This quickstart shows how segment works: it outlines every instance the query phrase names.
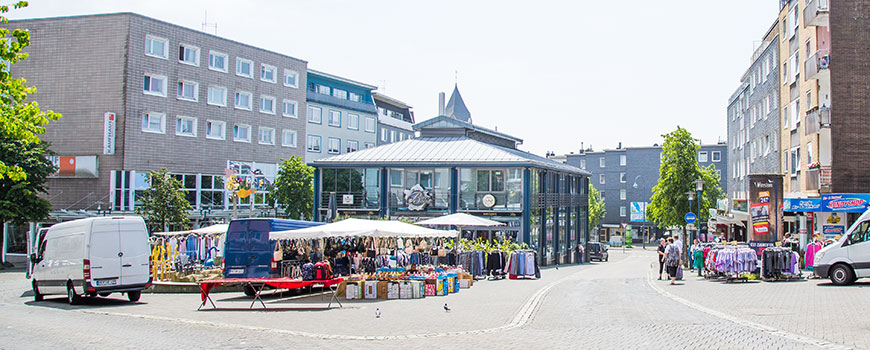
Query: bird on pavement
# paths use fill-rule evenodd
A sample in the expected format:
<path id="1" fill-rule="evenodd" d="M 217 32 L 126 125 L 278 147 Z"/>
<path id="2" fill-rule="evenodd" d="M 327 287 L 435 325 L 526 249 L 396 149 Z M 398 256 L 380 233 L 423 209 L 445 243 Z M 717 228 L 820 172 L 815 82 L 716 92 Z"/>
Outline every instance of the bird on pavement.
<path id="1" fill-rule="evenodd" d="M 380 308 L 376 308 L 375 315 L 376 318 L 380 318 L 381 317 L 381 313 L 379 309 Z"/>
<path id="2" fill-rule="evenodd" d="M 451 310 L 448 306 L 448 305 L 446 302 L 443 307 L 445 311 L 446 312 L 450 312 Z"/>

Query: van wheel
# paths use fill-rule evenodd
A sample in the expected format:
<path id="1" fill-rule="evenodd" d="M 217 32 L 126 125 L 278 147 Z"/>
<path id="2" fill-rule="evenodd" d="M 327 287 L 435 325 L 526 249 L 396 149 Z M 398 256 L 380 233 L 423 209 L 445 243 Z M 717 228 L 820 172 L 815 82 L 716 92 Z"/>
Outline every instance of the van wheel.
<path id="1" fill-rule="evenodd" d="M 108 292 L 106 293 L 99 293 L 98 295 L 101 297 L 107 297 L 112 293 L 108 293 Z"/>
<path id="2" fill-rule="evenodd" d="M 854 283 L 855 279 L 854 272 L 847 266 L 843 264 L 838 264 L 833 267 L 830 273 L 830 278 L 833 284 L 840 286 L 847 285 Z"/>
<path id="3" fill-rule="evenodd" d="M 75 291 L 71 282 L 67 284 L 67 300 L 70 305 L 77 305 L 81 303 L 81 297 L 75 293 Z"/>
<path id="4" fill-rule="evenodd" d="M 126 293 L 129 301 L 132 302 L 136 302 L 140 299 L 141 293 L 141 291 L 131 291 Z"/>
<path id="5" fill-rule="evenodd" d="M 34 295 L 34 300 L 38 302 L 44 300 L 44 296 L 39 292 L 36 280 L 33 280 L 32 283 L 32 288 Z"/>
<path id="6" fill-rule="evenodd" d="M 250 285 L 245 285 L 243 289 L 245 295 L 250 297 L 254 297 L 256 294 L 256 290 Z"/>

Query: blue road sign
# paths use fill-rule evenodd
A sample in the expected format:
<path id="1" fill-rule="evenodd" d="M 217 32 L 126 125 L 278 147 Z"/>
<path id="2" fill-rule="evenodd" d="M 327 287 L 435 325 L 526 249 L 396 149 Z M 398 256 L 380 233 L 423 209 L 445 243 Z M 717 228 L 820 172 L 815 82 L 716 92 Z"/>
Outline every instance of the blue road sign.
<path id="1" fill-rule="evenodd" d="M 690 212 L 686 214 L 684 218 L 687 223 L 689 224 L 693 224 L 696 220 L 697 218 L 695 214 L 691 212 Z"/>

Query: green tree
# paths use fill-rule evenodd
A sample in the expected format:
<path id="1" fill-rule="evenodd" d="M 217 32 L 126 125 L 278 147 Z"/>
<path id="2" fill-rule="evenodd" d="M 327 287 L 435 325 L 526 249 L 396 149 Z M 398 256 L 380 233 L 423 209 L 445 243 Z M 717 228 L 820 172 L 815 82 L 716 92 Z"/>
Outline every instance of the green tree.
<path id="1" fill-rule="evenodd" d="M 26 143 L 41 143 L 37 135 L 45 132 L 45 127 L 50 121 L 59 119 L 61 115 L 52 111 L 43 112 L 36 101 L 26 101 L 29 95 L 36 93 L 36 87 L 27 87 L 25 78 L 13 78 L 11 71 L 11 66 L 28 57 L 28 53 L 22 52 L 30 43 L 30 36 L 28 31 L 16 29 L 12 31 L 12 38 L 0 41 L 0 137 L 8 138 Z M 17 181 L 25 180 L 29 174 L 20 165 L 0 160 L 0 179 L 8 178 Z M 27 6 L 27 2 L 21 1 L 11 5 L 15 9 Z M 0 37 L 9 37 L 9 30 L 0 27 Z M 0 5 L 0 13 L 7 13 L 10 9 L 10 5 Z M 0 17 L 0 22 L 6 22 L 6 17 Z"/>
<path id="2" fill-rule="evenodd" d="M 291 155 L 290 159 L 282 160 L 275 182 L 268 197 L 269 202 L 277 203 L 281 207 L 283 207 L 284 212 L 287 217 L 307 220 L 311 219 L 313 213 L 314 197 L 313 183 L 314 177 L 314 168 L 305 164 L 301 157 Z"/>
<path id="3" fill-rule="evenodd" d="M 166 168 L 155 171 L 150 171 L 147 175 L 147 181 L 149 188 L 145 190 L 141 199 L 143 204 L 137 207 L 136 212 L 144 218 L 151 232 L 162 231 L 168 231 L 171 227 L 177 229 L 186 229 L 189 221 L 188 215 L 192 208 L 184 193 L 181 189 L 183 185 L 181 181 L 169 174 Z"/>
<path id="4" fill-rule="evenodd" d="M 588 232 L 592 232 L 593 228 L 597 226 L 606 213 L 605 205 L 604 201 L 601 200 L 599 191 L 595 187 L 590 180 L 589 185 L 588 194 L 588 203 L 589 209 Z"/>
<path id="5" fill-rule="evenodd" d="M 0 223 L 10 222 L 17 225 L 22 225 L 28 222 L 41 220 L 47 217 L 51 208 L 50 203 L 42 195 L 47 193 L 46 179 L 49 175 L 53 174 L 57 169 L 49 158 L 51 154 L 45 143 L 27 143 L 16 139 L 0 136 L 0 161 L 10 164 L 14 164 L 28 176 L 24 179 L 0 178 Z M 2 268 L 2 261 L 0 261 L 0 268 Z"/>
<path id="6" fill-rule="evenodd" d="M 699 147 L 696 141 L 686 129 L 678 127 L 675 131 L 663 135 L 664 141 L 662 148 L 662 155 L 659 182 L 652 188 L 653 194 L 650 203 L 647 208 L 647 216 L 649 220 L 661 227 L 681 226 L 685 223 L 684 218 L 685 214 L 690 211 L 696 213 L 698 217 L 698 222 L 706 222 L 709 217 L 708 209 L 714 207 L 723 194 L 719 186 L 719 177 L 715 172 L 713 165 L 705 168 L 700 167 L 697 160 L 697 151 Z M 693 181 L 700 179 L 705 181 L 701 203 L 701 212 L 697 214 L 697 197 L 692 204 L 692 208 L 689 207 L 687 192 L 696 190 Z"/>

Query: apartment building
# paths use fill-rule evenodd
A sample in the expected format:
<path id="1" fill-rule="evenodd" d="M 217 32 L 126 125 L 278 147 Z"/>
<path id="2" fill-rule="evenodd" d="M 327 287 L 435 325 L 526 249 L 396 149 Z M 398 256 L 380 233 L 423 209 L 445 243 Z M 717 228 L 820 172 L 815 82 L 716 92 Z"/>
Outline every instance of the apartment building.
<path id="1" fill-rule="evenodd" d="M 374 148 L 377 144 L 377 110 L 371 93 L 377 87 L 323 72 L 308 70 L 306 99 L 307 103 L 306 150 L 304 159 L 308 163 L 328 156 L 353 152 L 362 149 Z"/>
<path id="2" fill-rule="evenodd" d="M 49 199 L 56 219 L 86 215 L 83 211 L 107 210 L 130 211 L 136 207 L 140 192 L 147 188 L 146 172 L 165 167 L 180 179 L 195 209 L 226 210 L 231 206 L 224 194 L 223 173 L 230 164 L 243 174 L 274 178 L 279 159 L 304 155 L 299 135 L 305 135 L 306 123 L 298 117 L 306 105 L 305 92 L 307 63 L 299 59 L 133 13 L 94 15 L 9 21 L 4 27 L 28 29 L 33 43 L 26 49 L 30 58 L 12 67 L 12 75 L 25 78 L 39 90 L 33 97 L 42 107 L 63 114 L 63 118 L 50 124 L 42 137 L 59 156 L 56 160 L 62 170 L 49 181 Z M 265 192 L 242 200 L 262 204 Z"/>
<path id="3" fill-rule="evenodd" d="M 749 67 L 741 78 L 740 87 L 730 96 L 727 110 L 729 171 L 722 180 L 727 183 L 729 199 L 748 199 L 748 174 L 765 174 L 780 173 L 780 107 L 779 100 L 780 96 L 779 69 L 779 21 L 775 21 L 765 34 L 761 43 L 752 54 Z"/>
<path id="4" fill-rule="evenodd" d="M 405 103 L 396 99 L 380 93 L 373 93 L 373 97 L 378 111 L 378 137 L 377 144 L 382 145 L 414 138 L 415 133 L 412 127 L 415 122 L 412 107 Z"/>

